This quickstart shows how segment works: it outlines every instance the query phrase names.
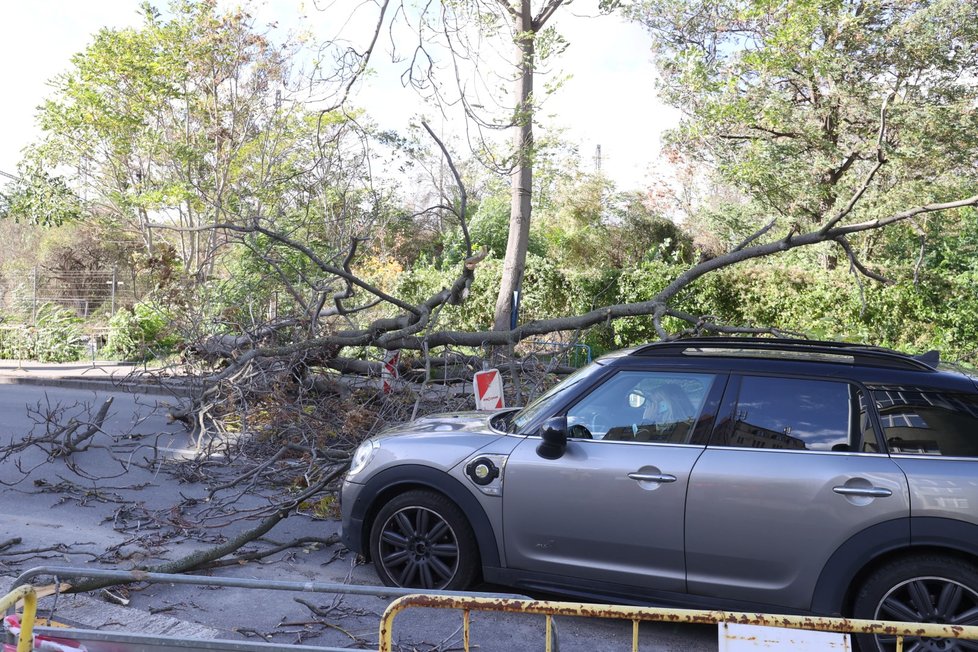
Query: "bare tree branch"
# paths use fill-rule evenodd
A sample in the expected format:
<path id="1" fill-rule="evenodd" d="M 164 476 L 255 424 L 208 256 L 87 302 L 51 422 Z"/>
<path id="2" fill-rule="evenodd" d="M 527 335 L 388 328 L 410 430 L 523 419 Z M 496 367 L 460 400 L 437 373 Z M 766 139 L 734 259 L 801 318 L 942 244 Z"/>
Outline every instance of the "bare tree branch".
<path id="1" fill-rule="evenodd" d="M 390 0 L 382 0 L 372 37 L 368 46 L 363 53 L 353 52 L 358 60 L 353 72 L 348 78 L 342 90 L 340 98 L 332 107 L 319 113 L 319 130 L 321 131 L 323 117 L 345 105 L 353 86 L 367 69 L 381 31 L 385 22 L 386 13 Z"/>
<path id="2" fill-rule="evenodd" d="M 460 203 L 458 211 L 452 210 L 459 220 L 463 235 L 465 244 L 466 257 L 471 257 L 472 253 L 471 242 L 467 226 L 467 195 L 463 181 L 453 159 L 444 144 L 431 128 L 427 122 L 423 120 L 422 125 L 438 146 L 446 160 L 455 180 L 460 196 Z"/>
<path id="3" fill-rule="evenodd" d="M 876 175 L 886 162 L 885 152 L 883 147 L 886 134 L 886 114 L 889 103 L 894 96 L 895 92 L 891 92 L 884 101 L 880 110 L 880 125 L 878 134 L 876 154 L 876 163 L 866 176 L 859 188 L 852 195 L 846 206 L 835 216 L 826 222 L 819 231 L 824 234 L 830 230 L 853 211 L 856 205 L 870 186 Z"/>
<path id="4" fill-rule="evenodd" d="M 539 13 L 533 18 L 532 24 L 534 33 L 541 30 L 552 16 L 559 8 L 563 4 L 564 0 L 549 0 L 541 9 Z"/>
<path id="5" fill-rule="evenodd" d="M 868 269 L 859 261 L 847 239 L 845 236 L 840 236 L 835 240 L 844 250 L 848 257 L 852 268 L 868 277 L 885 284 L 892 284 L 892 281 Z"/>
<path id="6" fill-rule="evenodd" d="M 756 231 L 733 249 L 734 252 L 741 250 L 764 235 L 772 229 L 777 222 L 777 218 L 775 218 L 766 225 Z"/>

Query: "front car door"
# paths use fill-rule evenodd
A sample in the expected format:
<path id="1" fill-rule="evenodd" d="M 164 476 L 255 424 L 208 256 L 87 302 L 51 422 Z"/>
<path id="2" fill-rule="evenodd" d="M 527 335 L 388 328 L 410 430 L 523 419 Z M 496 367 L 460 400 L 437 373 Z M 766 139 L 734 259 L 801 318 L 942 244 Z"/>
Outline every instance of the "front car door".
<path id="1" fill-rule="evenodd" d="M 685 591 L 684 534 L 684 503 L 689 475 L 704 446 L 723 389 L 724 375 L 675 371 L 647 371 L 619 370 L 562 412 L 567 416 L 570 437 L 564 455 L 556 460 L 543 459 L 536 451 L 542 439 L 533 435 L 517 446 L 507 462 L 503 498 L 504 540 L 508 568 L 665 591 Z"/>
<path id="2" fill-rule="evenodd" d="M 829 557 L 850 537 L 871 526 L 886 523 L 905 530 L 908 543 L 910 506 L 907 481 L 901 469 L 881 449 L 867 407 L 869 398 L 861 387 L 846 381 L 756 376 L 731 377 L 717 430 L 692 473 L 687 500 L 686 553 L 689 593 L 808 610 L 818 578 Z"/>

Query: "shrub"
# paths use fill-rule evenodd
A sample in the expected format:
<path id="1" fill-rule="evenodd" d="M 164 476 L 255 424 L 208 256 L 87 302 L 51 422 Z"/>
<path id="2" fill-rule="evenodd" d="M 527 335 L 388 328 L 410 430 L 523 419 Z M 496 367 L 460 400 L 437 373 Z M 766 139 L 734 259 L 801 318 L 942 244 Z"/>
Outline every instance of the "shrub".
<path id="1" fill-rule="evenodd" d="M 167 310 L 154 302 L 139 302 L 131 308 L 126 307 L 120 310 L 110 319 L 108 340 L 103 352 L 106 357 L 129 360 L 143 360 L 161 357 L 173 352 L 180 340 L 179 336 L 172 331 L 170 318 Z"/>
<path id="2" fill-rule="evenodd" d="M 0 357 L 7 359 L 28 359 L 43 362 L 73 362 L 81 359 L 85 351 L 85 341 L 82 330 L 82 321 L 72 310 L 50 303 L 43 303 L 37 309 L 35 326 L 26 326 L 20 329 L 6 329 L 0 342 Z"/>

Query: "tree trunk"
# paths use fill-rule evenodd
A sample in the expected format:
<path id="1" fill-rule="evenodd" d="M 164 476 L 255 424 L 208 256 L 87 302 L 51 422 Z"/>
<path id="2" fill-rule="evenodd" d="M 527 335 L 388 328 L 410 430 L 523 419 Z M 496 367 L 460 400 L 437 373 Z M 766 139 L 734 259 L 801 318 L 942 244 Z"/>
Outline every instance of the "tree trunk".
<path id="1" fill-rule="evenodd" d="M 533 138 L 533 81 L 535 54 L 530 0 L 521 0 L 521 11 L 515 17 L 517 55 L 519 59 L 519 76 L 516 86 L 517 97 L 515 119 L 517 131 L 515 137 L 515 164 L 511 177 L 512 195 L 509 231 L 500 289 L 495 309 L 494 330 L 510 330 L 514 305 L 513 294 L 520 289 L 525 267 L 529 236 L 531 213 L 532 158 Z"/>

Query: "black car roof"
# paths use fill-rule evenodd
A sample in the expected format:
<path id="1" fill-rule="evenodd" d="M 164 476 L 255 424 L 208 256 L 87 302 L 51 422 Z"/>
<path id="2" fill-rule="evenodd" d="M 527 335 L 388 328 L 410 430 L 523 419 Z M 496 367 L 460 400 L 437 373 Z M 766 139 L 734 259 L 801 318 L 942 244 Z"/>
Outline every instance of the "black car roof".
<path id="1" fill-rule="evenodd" d="M 916 357 L 885 348 L 845 342 L 812 340 L 739 337 L 706 337 L 657 342 L 616 352 L 607 356 L 608 362 L 657 358 L 681 359 L 683 366 L 716 367 L 721 361 L 724 368 L 790 374 L 844 376 L 870 384 L 931 386 L 972 393 L 978 391 L 974 379 L 964 374 L 938 369 L 939 356 L 935 350 Z"/>
<path id="2" fill-rule="evenodd" d="M 779 358 L 828 362 L 847 362 L 875 366 L 933 371 L 935 367 L 924 360 L 884 348 L 844 342 L 764 338 L 715 337 L 711 338 L 697 338 L 655 343 L 635 348 L 631 355 L 648 356 L 671 353 L 678 351 L 685 355 L 704 355 L 746 357 Z"/>

